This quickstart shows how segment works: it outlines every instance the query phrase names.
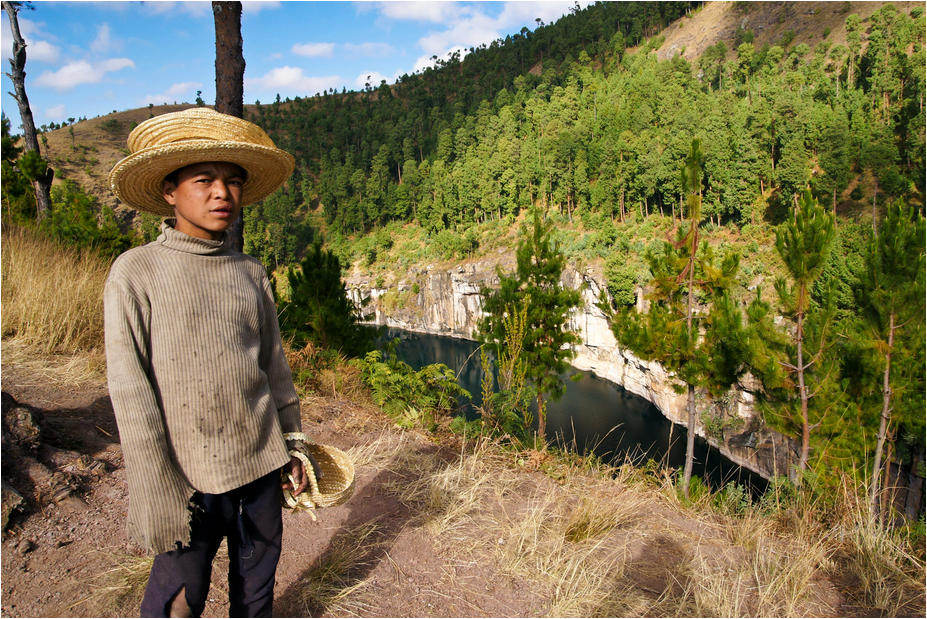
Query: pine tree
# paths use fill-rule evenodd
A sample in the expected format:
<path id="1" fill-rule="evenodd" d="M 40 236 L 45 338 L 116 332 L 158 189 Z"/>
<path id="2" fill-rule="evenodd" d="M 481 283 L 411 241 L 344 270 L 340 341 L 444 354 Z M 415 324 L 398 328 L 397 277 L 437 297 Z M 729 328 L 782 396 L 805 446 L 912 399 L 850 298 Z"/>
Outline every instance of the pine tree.
<path id="1" fill-rule="evenodd" d="M 775 282 L 783 312 L 795 318 L 795 327 L 792 336 L 794 363 L 781 362 L 795 377 L 800 404 L 801 448 L 799 471 L 803 472 L 807 467 L 810 449 L 809 399 L 812 397 L 806 379 L 808 369 L 818 361 L 822 352 L 827 329 L 826 308 L 811 306 L 811 289 L 827 262 L 834 235 L 834 222 L 833 215 L 825 211 L 812 196 L 810 190 L 805 190 L 791 217 L 776 230 L 776 248 L 785 265 L 792 282 L 791 286 L 781 277 Z M 809 312 L 814 315 L 818 337 L 814 341 L 817 353 L 808 358 L 806 347 L 807 324 L 809 320 Z"/>
<path id="2" fill-rule="evenodd" d="M 891 432 L 893 391 L 892 356 L 896 346 L 896 338 L 899 331 L 913 321 L 924 319 L 924 217 L 899 201 L 890 205 L 878 235 L 871 238 L 866 256 L 866 268 L 861 288 L 860 303 L 865 312 L 864 316 L 874 335 L 875 345 L 883 357 L 882 404 L 869 493 L 869 498 L 873 514 L 877 513 L 881 476 L 880 472 L 884 445 Z"/>
<path id="3" fill-rule="evenodd" d="M 687 496 L 693 467 L 696 424 L 696 387 L 705 388 L 710 395 L 720 395 L 748 369 L 754 357 L 754 337 L 743 320 L 743 313 L 730 294 L 739 265 L 739 257 L 729 253 L 719 260 L 706 242 L 699 245 L 699 223 L 701 216 L 701 197 L 704 160 L 698 140 L 694 140 L 680 174 L 680 182 L 687 196 L 687 224 L 678 228 L 675 243 L 665 242 L 661 252 L 652 253 L 647 257 L 652 275 L 649 311 L 639 315 L 630 307 L 611 314 L 611 324 L 617 340 L 645 359 L 656 361 L 675 374 L 685 385 L 687 396 L 687 441 L 683 480 L 683 494 Z M 707 311 L 696 312 L 696 292 L 703 296 Z"/>
<path id="4" fill-rule="evenodd" d="M 357 323 L 365 319 L 361 308 L 349 298 L 341 278 L 341 268 L 337 256 L 330 251 L 322 249 L 321 244 L 316 240 L 301 263 L 299 270 L 288 268 L 286 274 L 290 290 L 289 299 L 280 303 L 280 327 L 283 334 L 294 339 L 298 345 L 304 345 L 310 341 L 320 346 L 338 350 L 348 355 L 359 355 L 367 351 L 371 342 L 369 329 Z"/>
<path id="5" fill-rule="evenodd" d="M 564 288 L 559 281 L 566 261 L 559 245 L 552 237 L 552 224 L 542 220 L 539 210 L 534 208 L 531 226 L 523 225 L 516 252 L 517 266 L 515 274 L 499 273 L 500 285 L 498 290 L 482 289 L 485 315 L 479 326 L 480 338 L 495 350 L 497 358 L 502 358 L 500 347 L 504 346 L 506 313 L 525 304 L 526 312 L 522 355 L 526 365 L 525 374 L 534 387 L 538 412 L 538 437 L 542 445 L 546 440 L 546 401 L 559 399 L 565 390 L 560 375 L 567 369 L 569 360 L 576 354 L 569 345 L 579 342 L 579 338 L 567 328 L 570 313 L 580 304 L 579 291 Z"/>

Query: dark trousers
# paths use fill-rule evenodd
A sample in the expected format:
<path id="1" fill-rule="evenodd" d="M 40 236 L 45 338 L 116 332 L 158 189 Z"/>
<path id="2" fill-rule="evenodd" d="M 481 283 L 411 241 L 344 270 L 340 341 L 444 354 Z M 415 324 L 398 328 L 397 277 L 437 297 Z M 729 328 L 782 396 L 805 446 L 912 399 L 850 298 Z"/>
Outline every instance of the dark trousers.
<path id="1" fill-rule="evenodd" d="M 194 493 L 190 546 L 155 556 L 140 612 L 142 617 L 165 617 L 169 615 L 170 605 L 180 590 L 184 589 L 186 600 L 195 617 L 200 616 L 204 610 L 210 583 L 212 563 L 223 537 L 228 537 L 230 617 L 271 617 L 275 573 L 281 550 L 282 526 L 279 471 L 275 471 L 239 488 L 220 494 Z"/>

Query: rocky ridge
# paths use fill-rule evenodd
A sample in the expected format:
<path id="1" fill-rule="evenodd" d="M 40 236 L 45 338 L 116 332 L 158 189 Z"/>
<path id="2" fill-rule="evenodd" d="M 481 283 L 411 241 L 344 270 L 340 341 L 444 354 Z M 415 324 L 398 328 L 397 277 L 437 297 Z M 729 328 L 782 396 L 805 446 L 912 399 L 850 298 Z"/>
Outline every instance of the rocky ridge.
<path id="1" fill-rule="evenodd" d="M 366 309 L 375 324 L 413 331 L 474 340 L 477 323 L 482 315 L 481 286 L 498 286 L 497 265 L 504 270 L 511 270 L 510 257 L 497 260 L 488 259 L 447 266 L 412 267 L 406 276 L 386 285 L 356 270 L 345 280 L 349 294 L 356 303 L 369 297 Z M 604 287 L 603 278 L 590 269 L 580 271 L 568 266 L 561 277 L 562 285 L 581 291 L 582 306 L 572 314 L 570 327 L 582 338 L 572 364 L 576 369 L 589 371 L 651 402 L 670 420 L 688 427 L 684 393 L 678 393 L 674 387 L 679 384 L 660 364 L 643 360 L 618 345 L 603 312 L 596 305 Z M 748 378 L 742 381 L 720 400 L 711 400 L 703 393 L 698 394 L 699 412 L 710 412 L 713 418 L 725 420 L 721 431 L 710 431 L 701 419 L 694 430 L 732 461 L 767 478 L 788 473 L 791 463 L 797 459 L 798 446 L 795 441 L 766 427 L 756 406 L 757 382 Z M 638 309 L 645 303 L 639 289 Z"/>

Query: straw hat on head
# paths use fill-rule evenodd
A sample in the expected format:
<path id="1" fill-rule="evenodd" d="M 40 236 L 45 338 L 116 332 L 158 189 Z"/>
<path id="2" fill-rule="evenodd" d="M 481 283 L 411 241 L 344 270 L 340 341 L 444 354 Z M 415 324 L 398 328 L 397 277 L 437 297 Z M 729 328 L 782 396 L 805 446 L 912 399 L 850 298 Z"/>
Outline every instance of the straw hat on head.
<path id="1" fill-rule="evenodd" d="M 173 208 L 162 197 L 162 182 L 167 175 L 180 168 L 197 163 L 218 161 L 237 164 L 247 172 L 247 178 L 242 188 L 241 206 L 261 200 L 282 185 L 291 174 L 295 164 L 293 156 L 277 147 L 260 127 L 243 119 L 217 112 L 209 108 L 201 107 L 156 116 L 141 123 L 129 134 L 127 144 L 131 154 L 117 163 L 110 173 L 110 185 L 117 198 L 134 208 L 164 216 L 173 216 Z"/>

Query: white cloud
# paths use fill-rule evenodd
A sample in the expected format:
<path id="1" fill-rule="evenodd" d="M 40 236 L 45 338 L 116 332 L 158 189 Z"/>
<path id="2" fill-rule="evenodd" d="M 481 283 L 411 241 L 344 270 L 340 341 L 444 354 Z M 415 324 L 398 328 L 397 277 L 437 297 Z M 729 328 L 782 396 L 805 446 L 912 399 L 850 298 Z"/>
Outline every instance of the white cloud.
<path id="1" fill-rule="evenodd" d="M 60 55 L 60 48 L 44 39 L 49 38 L 56 38 L 43 33 L 44 22 L 34 22 L 20 16 L 18 20 L 21 34 L 26 42 L 27 64 L 31 61 L 50 63 L 56 62 Z M 4 17 L 0 31 L 0 37 L 2 41 L 3 56 L 6 60 L 11 58 L 13 41 L 9 20 Z"/>
<path id="2" fill-rule="evenodd" d="M 404 1 L 396 2 L 380 2 L 379 6 L 381 14 L 394 19 L 440 22 L 445 21 L 457 8 L 452 2 L 438 2 L 430 1 L 426 2 Z"/>
<path id="3" fill-rule="evenodd" d="M 332 57 L 336 44 L 328 42 L 319 42 L 317 43 L 298 43 L 293 45 L 291 49 L 292 53 L 302 56 L 311 57 Z"/>
<path id="4" fill-rule="evenodd" d="M 388 44 L 377 42 L 366 42 L 361 44 L 345 43 L 343 46 L 346 52 L 358 55 L 369 56 L 387 56 L 396 52 L 395 48 Z"/>
<path id="5" fill-rule="evenodd" d="M 280 7 L 281 3 L 278 1 L 273 1 L 254 0 L 250 1 L 243 1 L 242 4 L 243 13 L 250 15 L 256 14 L 265 9 L 276 9 Z"/>
<path id="6" fill-rule="evenodd" d="M 142 105 L 153 104 L 158 105 L 186 98 L 189 100 L 194 99 L 196 91 L 202 88 L 202 83 L 198 82 L 181 82 L 171 85 L 164 93 L 152 95 L 147 95 L 142 101 Z"/>
<path id="7" fill-rule="evenodd" d="M 156 2 L 145 2 L 141 4 L 147 12 L 154 15 L 163 14 L 171 12 L 184 12 L 194 17 L 201 17 L 212 16 L 212 12 L 211 3 L 207 1 L 197 1 L 165 2 L 158 1 Z"/>
<path id="8" fill-rule="evenodd" d="M 112 38 L 110 27 L 108 23 L 103 23 L 98 28 L 96 38 L 90 43 L 90 50 L 98 54 L 104 53 L 121 48 L 121 42 Z"/>
<path id="9" fill-rule="evenodd" d="M 132 60 L 125 58 L 112 58 L 99 63 L 91 63 L 84 60 L 70 62 L 56 71 L 46 71 L 39 75 L 35 81 L 35 85 L 50 87 L 60 91 L 69 90 L 81 84 L 96 83 L 100 82 L 106 73 L 117 71 L 135 66 Z"/>
<path id="10" fill-rule="evenodd" d="M 500 37 L 500 28 L 495 20 L 481 13 L 476 13 L 452 24 L 445 31 L 433 32 L 419 39 L 419 44 L 426 53 L 441 55 L 451 48 L 456 47 L 475 47 L 485 43 L 487 44 Z"/>
<path id="11" fill-rule="evenodd" d="M 66 109 L 64 104 L 59 104 L 61 105 L 54 106 L 45 110 L 45 118 L 49 120 L 53 120 L 62 119 L 66 118 Z"/>
<path id="12" fill-rule="evenodd" d="M 263 76 L 255 78 L 247 78 L 244 85 L 248 89 L 256 89 L 268 92 L 305 96 L 325 91 L 329 88 L 341 86 L 343 79 L 338 76 L 306 76 L 301 68 L 289 66 L 276 67 Z"/>
<path id="13" fill-rule="evenodd" d="M 27 59 L 41 62 L 52 63 L 57 61 L 60 55 L 60 48 L 42 40 L 27 42 Z"/>
<path id="14" fill-rule="evenodd" d="M 358 75 L 354 82 L 355 88 L 363 90 L 368 82 L 372 88 L 377 88 L 383 79 L 389 83 L 395 81 L 395 77 L 391 78 L 375 71 L 365 71 Z"/>
<path id="15" fill-rule="evenodd" d="M 104 73 L 116 71 L 126 68 L 134 67 L 135 66 L 133 61 L 127 58 L 112 58 L 104 61 L 98 65 Z"/>

